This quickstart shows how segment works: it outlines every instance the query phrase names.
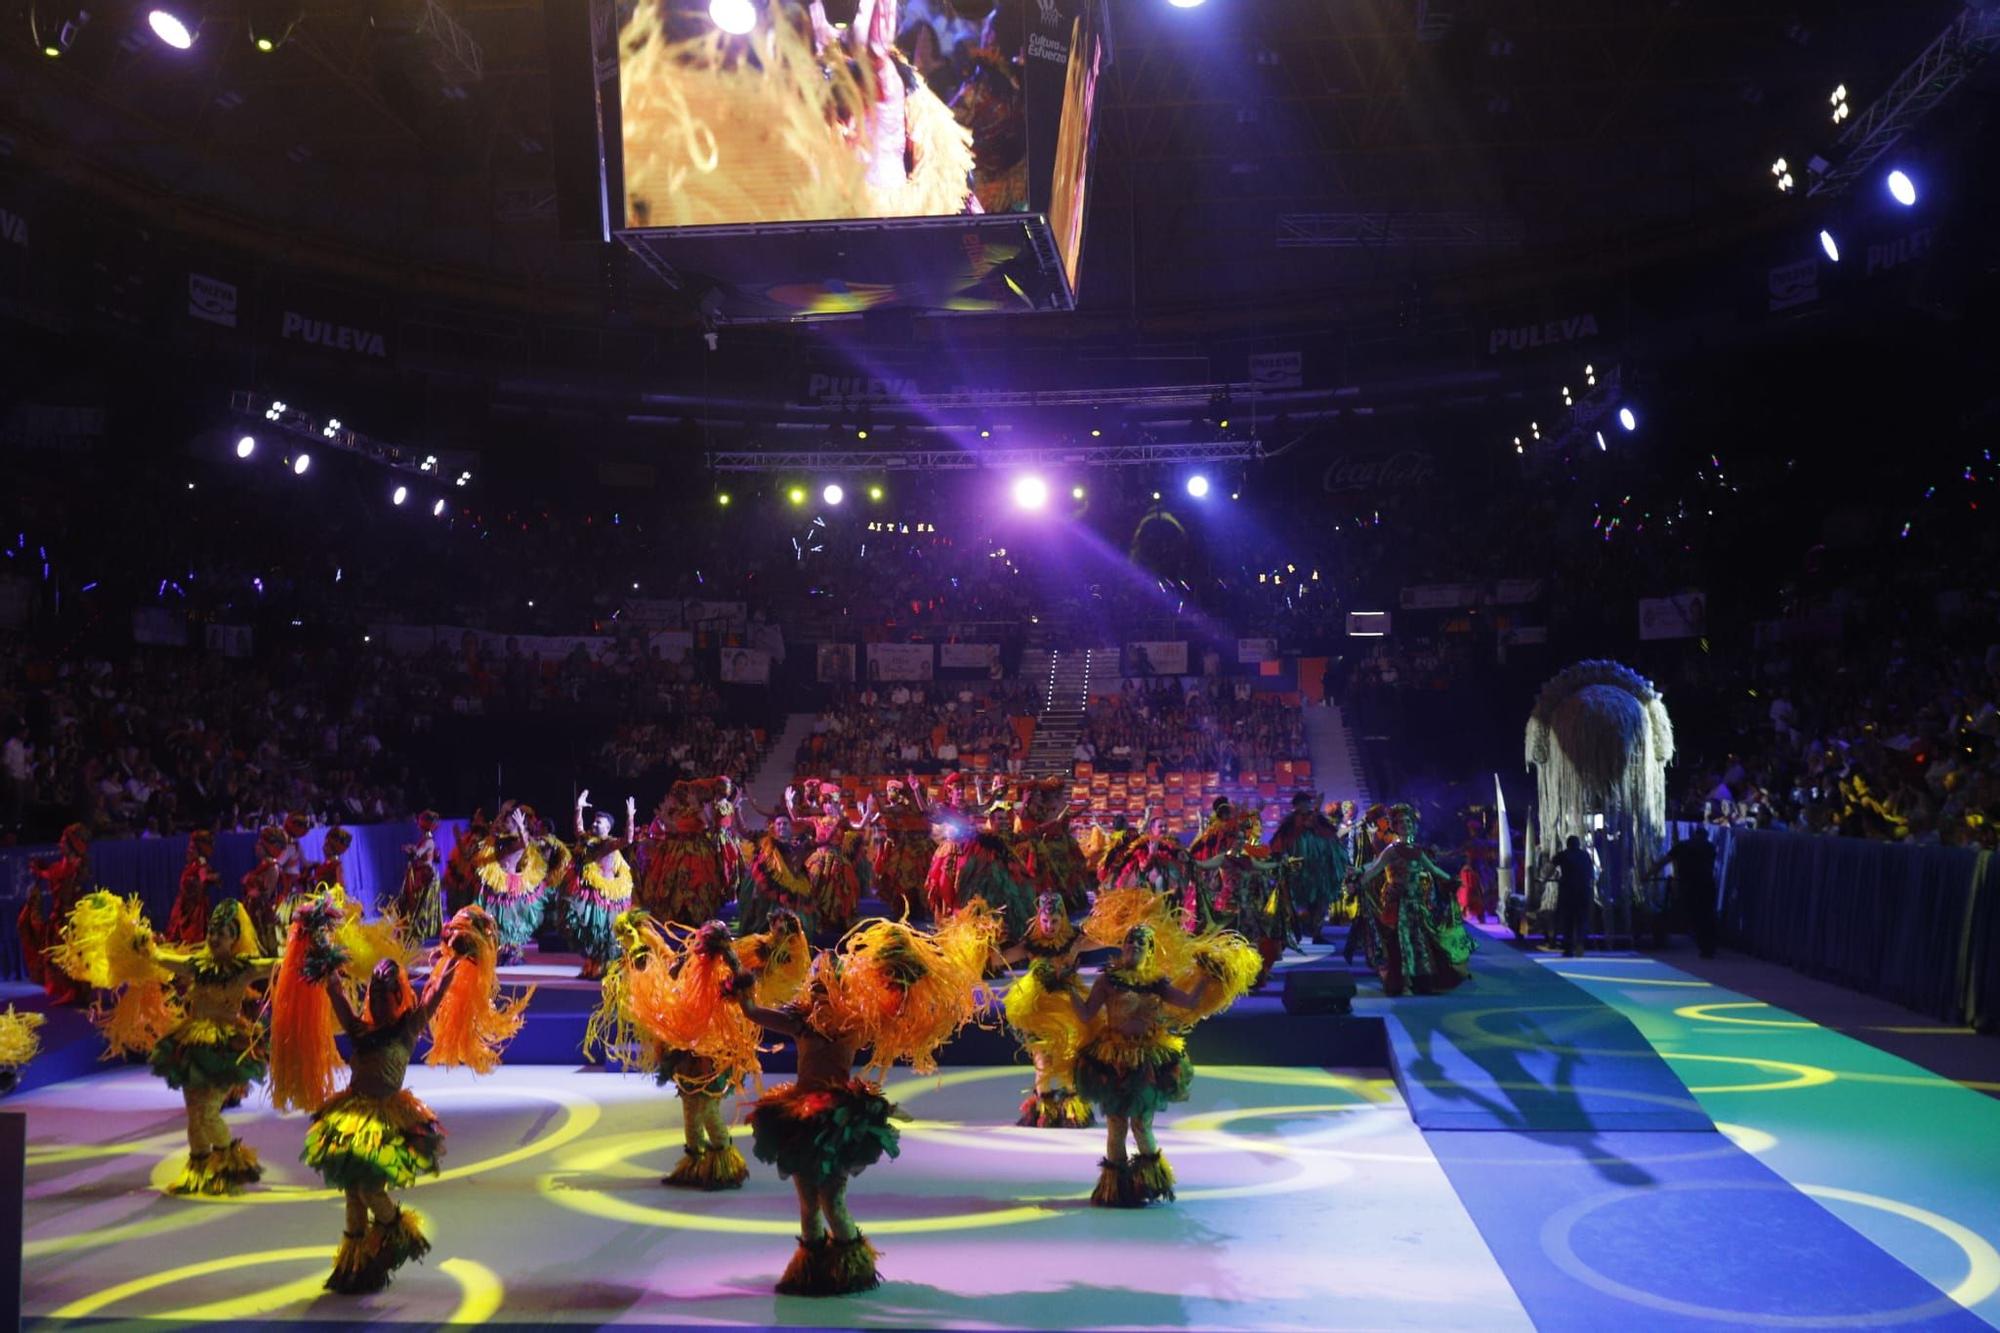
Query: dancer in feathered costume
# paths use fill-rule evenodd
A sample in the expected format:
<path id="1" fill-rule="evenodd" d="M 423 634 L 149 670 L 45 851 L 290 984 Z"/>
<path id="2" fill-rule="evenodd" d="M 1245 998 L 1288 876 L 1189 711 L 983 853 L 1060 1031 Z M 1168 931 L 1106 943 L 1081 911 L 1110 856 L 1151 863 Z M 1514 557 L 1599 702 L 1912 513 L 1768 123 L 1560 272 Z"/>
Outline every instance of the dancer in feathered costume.
<path id="1" fill-rule="evenodd" d="M 1146 920 L 1126 930 L 1118 961 L 1100 974 L 1076 1012 L 1088 1031 L 1076 1061 L 1077 1091 L 1105 1114 L 1108 1146 L 1091 1200 L 1095 1206 L 1129 1208 L 1174 1198 L 1175 1177 L 1151 1128 L 1158 1109 L 1187 1098 L 1194 1073 L 1182 1035 L 1201 1019 L 1221 1011 L 1250 988 L 1262 963 L 1254 947 L 1234 932 L 1214 931 L 1190 938 L 1155 906 Z M 1100 900 L 1105 917 L 1091 923 L 1095 937 L 1117 910 Z M 1128 1154 L 1127 1136 L 1137 1153 Z"/>
<path id="2" fill-rule="evenodd" d="M 213 867 L 214 833 L 206 829 L 197 829 L 190 835 L 185 863 L 163 937 L 169 942 L 181 945 L 199 945 L 206 937 L 212 891 L 219 882 L 219 875 Z"/>
<path id="3" fill-rule="evenodd" d="M 98 891 L 81 900 L 72 913 L 60 949 L 52 955 L 72 975 L 98 989 L 118 989 L 116 1007 L 97 1016 L 108 1045 L 106 1056 L 147 1052 L 151 1070 L 184 1096 L 189 1156 L 181 1175 L 167 1187 L 167 1194 L 233 1194 L 262 1177 L 256 1152 L 232 1136 L 222 1112 L 231 1094 L 265 1077 L 266 1061 L 262 1028 L 245 1014 L 252 987 L 269 976 L 277 960 L 257 954 L 254 928 L 241 903 L 225 899 L 210 912 L 205 945 L 189 954 L 159 949 L 137 901 Z M 177 1002 L 165 988 L 169 978 L 183 983 L 183 996 Z"/>
<path id="4" fill-rule="evenodd" d="M 1363 909 L 1370 916 L 1369 959 L 1382 979 L 1385 995 L 1430 994 L 1453 988 L 1468 978 L 1473 945 L 1457 906 L 1454 880 L 1435 864 L 1417 842 L 1418 824 L 1414 808 L 1401 804 L 1384 811 L 1378 806 L 1370 809 L 1369 822 L 1378 826 L 1381 849 L 1360 876 Z"/>
<path id="5" fill-rule="evenodd" d="M 898 1061 L 924 1073 L 936 1069 L 935 1051 L 977 1014 L 986 994 L 980 979 L 994 944 L 994 925 L 987 913 L 967 912 L 928 935 L 882 919 L 857 926 L 836 952 L 822 953 L 815 961 L 807 995 L 798 1003 L 773 1008 L 753 1004 L 747 987 L 739 990 L 749 1016 L 763 1027 L 795 1038 L 798 1050 L 797 1080 L 768 1090 L 749 1110 L 754 1154 L 793 1181 L 800 1205 L 801 1241 L 777 1288 L 782 1294 L 839 1295 L 879 1286 L 875 1252 L 846 1207 L 848 1181 L 884 1156 L 897 1156 L 900 1135 L 890 1120 L 899 1113 L 875 1084 L 853 1075 L 856 1053 L 865 1046 L 872 1052 L 868 1073 L 879 1074 Z"/>
<path id="6" fill-rule="evenodd" d="M 530 824 L 531 809 L 509 802 L 495 819 L 495 833 L 483 844 L 475 864 L 479 885 L 478 904 L 498 926 L 500 962 L 504 965 L 521 962 L 525 947 L 541 926 L 552 892 L 567 872 L 569 853 L 559 842 L 537 838 Z"/>
<path id="7" fill-rule="evenodd" d="M 396 902 L 397 915 L 404 938 L 413 944 L 421 944 L 438 935 L 442 926 L 442 890 L 435 833 L 440 818 L 434 810 L 424 810 L 416 816 L 418 841 L 402 846 L 407 864 Z"/>
<path id="8" fill-rule="evenodd" d="M 816 910 L 816 925 L 819 932 L 829 936 L 842 935 L 857 917 L 861 893 L 859 865 L 863 832 L 876 818 L 872 798 L 863 807 L 858 824 L 849 820 L 843 807 L 838 787 L 829 785 L 816 793 L 809 788 L 806 797 L 809 810 L 817 794 L 819 811 L 809 819 L 815 845 L 806 862 Z"/>
<path id="9" fill-rule="evenodd" d="M 874 857 L 873 870 L 875 889 L 892 917 L 919 921 L 928 919 L 928 902 L 923 890 L 933 851 L 929 817 L 923 804 L 921 782 L 911 773 L 904 782 L 889 781 L 876 827 L 881 839 Z"/>
<path id="10" fill-rule="evenodd" d="M 780 911 L 796 916 L 809 936 L 817 930 L 816 900 L 807 871 L 808 848 L 801 843 L 789 814 L 775 814 L 754 844 L 749 870 L 751 892 L 741 903 L 738 928 L 747 931 L 762 930 Z"/>
<path id="11" fill-rule="evenodd" d="M 1015 843 L 1018 857 L 1037 893 L 1056 892 L 1068 912 L 1079 915 L 1088 909 L 1092 876 L 1081 847 L 1070 826 L 1077 807 L 1070 801 L 1068 780 L 1060 775 L 1024 782 L 1021 786 L 1022 803 L 1016 817 Z"/>
<path id="12" fill-rule="evenodd" d="M 897 0 L 863 0 L 851 24 L 836 30 L 813 0 L 802 23 L 794 6 L 745 37 L 725 36 L 704 22 L 691 39 L 677 40 L 669 5 L 638 5 L 619 34 L 628 217 L 635 226 L 675 226 L 954 214 L 976 210 L 967 178 L 974 166 L 970 135 L 895 49 Z"/>
<path id="13" fill-rule="evenodd" d="M 1078 972 L 1078 954 L 1088 941 L 1070 919 L 1061 897 L 1051 890 L 1038 894 L 1036 916 L 1019 942 L 1006 952 L 1007 962 L 1028 961 L 1028 972 L 1009 986 L 1004 1003 L 1005 1014 L 1036 1069 L 1034 1087 L 1021 1106 L 1018 1125 L 1047 1128 L 1082 1128 L 1095 1124 L 1090 1107 L 1075 1091 L 1075 1064 L 1083 1033 L 1076 1006 L 1086 993 Z"/>
<path id="14" fill-rule="evenodd" d="M 1339 824 L 1320 812 L 1316 796 L 1309 792 L 1296 792 L 1291 799 L 1291 809 L 1268 842 L 1273 853 L 1280 857 L 1298 859 L 1290 875 L 1292 904 L 1299 933 L 1306 940 L 1316 940 L 1342 890 L 1350 864 Z"/>
<path id="15" fill-rule="evenodd" d="M 941 922 L 974 903 L 982 903 L 1000 916 L 1003 939 L 1011 943 L 1022 935 L 1033 912 L 1033 896 L 1026 874 L 1003 831 L 1011 821 L 1012 807 L 997 799 L 985 807 L 986 829 L 975 827 L 969 808 L 948 803 L 931 807 L 937 844 L 924 886 L 934 920 Z"/>
<path id="16" fill-rule="evenodd" d="M 87 995 L 61 967 L 49 964 L 45 955 L 56 946 L 65 924 L 79 899 L 87 892 L 90 835 L 82 824 L 72 823 L 61 832 L 57 854 L 31 860 L 29 893 L 17 919 L 25 967 L 30 979 L 42 985 L 50 1003 L 60 1005 L 81 1003 Z"/>
<path id="17" fill-rule="evenodd" d="M 634 881 L 632 870 L 622 853 L 636 834 L 636 803 L 629 796 L 626 803 L 627 839 L 614 838 L 614 822 L 608 810 L 586 816 L 589 794 L 586 788 L 576 800 L 576 868 L 565 890 L 564 923 L 571 945 L 583 956 L 582 979 L 600 979 L 606 963 L 616 955 L 618 943 L 614 928 L 615 919 L 631 907 Z"/>
<path id="18" fill-rule="evenodd" d="M 712 805 L 715 829 L 724 883 L 724 901 L 737 901 L 740 909 L 751 889 L 750 861 L 754 854 L 755 838 L 746 827 L 741 789 L 731 783 L 729 794 L 719 797 Z"/>
<path id="19" fill-rule="evenodd" d="M 12 1092 L 19 1084 L 21 1071 L 40 1051 L 39 1031 L 46 1021 L 45 1015 L 35 1011 L 19 1012 L 10 1004 L 0 1016 L 0 1096 Z"/>
<path id="20" fill-rule="evenodd" d="M 720 844 L 711 817 L 711 802 L 732 795 L 724 778 L 699 781 L 676 780 L 657 809 L 648 841 L 648 856 L 637 894 L 637 903 L 661 921 L 694 925 L 718 916 L 729 886 L 723 869 Z"/>
<path id="21" fill-rule="evenodd" d="M 706 1191 L 739 1188 L 748 1176 L 747 1164 L 730 1139 L 722 1109 L 723 1099 L 759 1070 L 759 1028 L 744 1014 L 737 988 L 759 989 L 759 973 L 745 967 L 724 923 L 713 920 L 688 936 L 678 951 L 655 930 L 647 939 L 647 955 L 627 975 L 634 1026 L 658 1052 L 656 1076 L 660 1084 L 674 1083 L 682 1102 L 685 1153 L 663 1184 Z M 811 952 L 795 919 L 784 913 L 773 920 L 775 946 L 766 941 L 760 960 L 790 974 L 788 980 L 776 977 L 763 992 L 770 1003 L 789 1002 L 804 974 L 802 963 Z"/>
<path id="22" fill-rule="evenodd" d="M 1255 814 L 1238 814 L 1227 797 L 1214 798 L 1209 819 L 1187 849 L 1197 871 L 1184 897 L 1185 926 L 1191 933 L 1219 923 L 1233 923 L 1240 909 L 1241 898 L 1258 886 L 1246 882 L 1239 854 L 1254 840 Z"/>
<path id="23" fill-rule="evenodd" d="M 1094 884 L 1109 886 L 1114 879 L 1116 868 L 1135 835 L 1123 813 L 1114 816 L 1108 825 L 1091 824 L 1080 841 Z"/>
<path id="24" fill-rule="evenodd" d="M 421 1001 L 413 992 L 403 966 L 393 958 L 383 958 L 369 971 L 364 1004 L 358 1013 L 349 996 L 346 975 L 353 961 L 335 938 L 339 912 L 335 898 L 310 900 L 295 914 L 284 964 L 272 1008 L 281 1069 L 294 1068 L 302 1082 L 321 1089 L 300 1157 L 345 1197 L 345 1226 L 326 1289 L 343 1295 L 381 1291 L 401 1264 L 422 1258 L 431 1248 L 415 1212 L 400 1208 L 388 1194 L 436 1171 L 445 1133 L 431 1109 L 402 1086 L 417 1041 L 453 988 L 470 939 L 449 940 Z M 352 1043 L 352 1070 L 344 1091 L 330 1092 L 340 1070 L 328 1023 L 336 1022 Z M 282 1073 L 274 1079 L 274 1099 L 295 1105 L 309 1089 L 279 1087 L 289 1080 Z"/>
<path id="25" fill-rule="evenodd" d="M 443 916 L 447 917 L 476 901 L 480 882 L 476 869 L 480 852 L 490 834 L 490 823 L 482 809 L 475 809 L 465 826 L 456 835 L 443 872 Z"/>

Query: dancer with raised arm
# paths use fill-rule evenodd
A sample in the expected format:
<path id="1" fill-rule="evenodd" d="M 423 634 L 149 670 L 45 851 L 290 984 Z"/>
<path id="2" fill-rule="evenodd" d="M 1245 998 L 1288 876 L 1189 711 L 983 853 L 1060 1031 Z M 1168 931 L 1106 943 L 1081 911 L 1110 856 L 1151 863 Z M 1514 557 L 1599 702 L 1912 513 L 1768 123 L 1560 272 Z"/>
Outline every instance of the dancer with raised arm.
<path id="1" fill-rule="evenodd" d="M 565 888 L 563 923 L 571 945 L 583 957 L 581 979 L 599 979 L 619 947 L 613 923 L 632 906 L 635 877 L 623 853 L 636 836 L 636 801 L 626 798 L 626 839 L 615 838 L 613 815 L 603 809 L 588 814 L 589 790 L 580 792 L 575 806 L 576 841 L 573 876 Z"/>
<path id="2" fill-rule="evenodd" d="M 889 781 L 877 824 L 880 840 L 873 862 L 875 888 L 891 917 L 922 921 L 929 917 L 924 885 L 933 850 L 929 817 L 924 806 L 920 780 L 912 773 L 903 781 Z"/>
<path id="3" fill-rule="evenodd" d="M 556 843 L 557 858 L 553 865 L 543 840 L 536 837 L 530 822 L 534 812 L 525 806 L 510 802 L 503 805 L 494 823 L 494 831 L 481 848 L 474 864 L 479 885 L 478 903 L 498 926 L 500 964 L 521 963 L 525 948 L 542 924 L 550 893 L 566 871 L 568 852 Z"/>
<path id="4" fill-rule="evenodd" d="M 1046 1128 L 1083 1128 L 1095 1124 L 1090 1105 L 1076 1094 L 1075 1065 L 1083 1034 L 1076 1006 L 1086 993 L 1078 971 L 1078 953 L 1089 942 L 1070 920 L 1062 898 L 1051 890 L 1038 895 L 1036 914 L 1024 936 L 1004 954 L 1009 964 L 1027 960 L 1029 970 L 1008 988 L 1004 1005 L 1007 1021 L 1017 1034 L 1035 1069 L 1034 1087 L 1021 1105 L 1017 1125 Z"/>

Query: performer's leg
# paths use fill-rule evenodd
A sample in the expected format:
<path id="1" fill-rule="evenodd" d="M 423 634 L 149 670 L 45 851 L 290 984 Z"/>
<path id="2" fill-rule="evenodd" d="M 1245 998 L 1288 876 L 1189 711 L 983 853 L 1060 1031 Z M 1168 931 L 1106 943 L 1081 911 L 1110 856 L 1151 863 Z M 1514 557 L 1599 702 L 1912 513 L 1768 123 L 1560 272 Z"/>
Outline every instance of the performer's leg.
<path id="1" fill-rule="evenodd" d="M 1127 1117 L 1107 1113 L 1106 1155 L 1100 1164 L 1100 1174 L 1091 1197 L 1092 1205 L 1102 1207 L 1131 1208 L 1143 1206 L 1145 1198 L 1137 1183 L 1133 1162 L 1128 1156 L 1126 1141 L 1131 1122 Z"/>
<path id="2" fill-rule="evenodd" d="M 327 1290 L 339 1293 L 349 1293 L 364 1289 L 358 1284 L 363 1267 L 363 1253 L 369 1214 L 367 1203 L 360 1190 L 348 1189 L 345 1195 L 345 1224 L 332 1271 L 325 1284 Z"/>
<path id="3" fill-rule="evenodd" d="M 819 1245 L 825 1238 L 825 1226 L 821 1217 L 819 1194 L 814 1184 L 803 1176 L 795 1176 L 793 1181 L 799 1202 L 801 1225 L 801 1240 L 807 1246 Z"/>
<path id="4" fill-rule="evenodd" d="M 211 1089 L 183 1088 L 187 1120 L 187 1136 L 191 1158 L 203 1156 L 214 1147 L 222 1145 L 212 1140 L 212 1121 L 208 1111 L 211 1100 L 219 1107 L 220 1095 Z"/>

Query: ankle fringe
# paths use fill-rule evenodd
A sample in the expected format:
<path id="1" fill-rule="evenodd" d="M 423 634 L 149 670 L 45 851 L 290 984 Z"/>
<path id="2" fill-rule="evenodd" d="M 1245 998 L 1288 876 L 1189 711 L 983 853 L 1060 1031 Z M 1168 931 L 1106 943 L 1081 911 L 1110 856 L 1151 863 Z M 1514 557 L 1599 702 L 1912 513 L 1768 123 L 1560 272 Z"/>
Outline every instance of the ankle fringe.
<path id="1" fill-rule="evenodd" d="M 730 1144 L 718 1149 L 686 1152 L 672 1172 L 661 1183 L 671 1186 L 706 1191 L 716 1191 L 741 1188 L 749 1175 L 747 1163 L 738 1149 Z"/>
<path id="2" fill-rule="evenodd" d="M 874 1289 L 881 1281 L 877 1267 L 878 1253 L 864 1235 L 857 1233 L 852 1239 L 844 1242 L 828 1238 L 808 1241 L 803 1238 L 775 1289 L 782 1294 L 817 1297 L 847 1295 Z"/>
<path id="3" fill-rule="evenodd" d="M 244 1188 L 261 1180 L 262 1168 L 255 1150 L 238 1139 L 225 1146 L 202 1154 L 190 1153 L 182 1172 L 164 1191 L 171 1195 L 191 1195 L 224 1196 L 239 1193 Z"/>
<path id="4" fill-rule="evenodd" d="M 1136 1179 L 1133 1165 L 1129 1160 L 1115 1161 L 1107 1158 L 1100 1161 L 1100 1173 L 1090 1201 L 1094 1206 L 1112 1208 L 1142 1208 L 1147 1200 Z"/>

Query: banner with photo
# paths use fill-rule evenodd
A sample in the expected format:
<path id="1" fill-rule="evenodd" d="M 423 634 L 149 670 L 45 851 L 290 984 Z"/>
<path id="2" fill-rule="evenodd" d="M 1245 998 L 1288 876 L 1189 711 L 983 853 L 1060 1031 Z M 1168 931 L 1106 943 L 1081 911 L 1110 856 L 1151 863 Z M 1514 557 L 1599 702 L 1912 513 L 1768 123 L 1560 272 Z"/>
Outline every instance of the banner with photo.
<path id="1" fill-rule="evenodd" d="M 816 678 L 819 683 L 828 684 L 852 683 L 856 680 L 857 666 L 857 645 L 845 643 L 819 643 L 816 648 Z"/>
<path id="2" fill-rule="evenodd" d="M 1237 643 L 1237 663 L 1242 664 L 1251 664 L 1277 660 L 1280 656 L 1278 640 L 1274 638 L 1238 638 Z"/>
<path id="3" fill-rule="evenodd" d="M 939 666 L 944 669 L 962 669 L 989 671 L 1000 661 L 1000 649 L 998 643 L 947 643 L 939 646 Z"/>
<path id="4" fill-rule="evenodd" d="M 1641 599 L 1639 603 L 1639 637 L 1643 640 L 1657 640 L 1695 638 L 1705 633 L 1706 609 L 1705 593 L 1695 592 L 1662 598 Z"/>
<path id="5" fill-rule="evenodd" d="M 876 643 L 867 645 L 867 668 L 869 681 L 913 681 L 930 680 L 933 675 L 933 647 L 929 644 Z"/>
<path id="6" fill-rule="evenodd" d="M 239 625 L 209 624 L 205 626 L 204 639 L 207 650 L 231 658 L 246 658 L 252 655 L 253 645 L 253 632 L 251 627 Z"/>
<path id="7" fill-rule="evenodd" d="M 1128 676 L 1179 676 L 1188 674 L 1189 651 L 1187 641 L 1133 641 L 1126 645 L 1124 674 Z"/>
<path id="8" fill-rule="evenodd" d="M 761 650 L 744 648 L 727 648 L 721 654 L 721 679 L 725 684 L 764 685 L 769 683 L 771 660 L 769 654 Z"/>
<path id="9" fill-rule="evenodd" d="M 1529 578 L 1517 579 L 1501 579 L 1494 582 L 1491 600 L 1496 605 L 1525 605 L 1539 600 L 1542 594 L 1542 580 Z"/>
<path id="10" fill-rule="evenodd" d="M 29 579 L 11 576 L 0 576 L 0 628 L 19 628 L 27 625 L 34 603 L 34 585 Z"/>

